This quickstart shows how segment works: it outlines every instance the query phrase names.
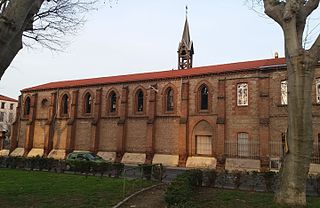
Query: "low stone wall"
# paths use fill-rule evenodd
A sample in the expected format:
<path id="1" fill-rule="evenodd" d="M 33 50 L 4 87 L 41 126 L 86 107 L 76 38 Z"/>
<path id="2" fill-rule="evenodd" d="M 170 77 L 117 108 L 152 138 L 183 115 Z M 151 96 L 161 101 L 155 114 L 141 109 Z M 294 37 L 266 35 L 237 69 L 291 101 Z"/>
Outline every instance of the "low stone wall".
<path id="1" fill-rule="evenodd" d="M 44 150 L 39 148 L 32 148 L 30 152 L 28 153 L 27 157 L 34 157 L 38 156 L 42 157 L 44 153 Z"/>
<path id="2" fill-rule="evenodd" d="M 179 159 L 179 155 L 171 155 L 159 154 L 155 154 L 153 158 L 152 164 L 160 164 L 160 162 L 163 166 L 176 167 L 178 166 Z"/>
<path id="3" fill-rule="evenodd" d="M 216 167 L 217 162 L 216 158 L 212 157 L 207 157 L 191 156 L 192 157 L 188 157 L 186 164 L 186 168 L 200 168 L 211 169 L 215 169 Z"/>
<path id="4" fill-rule="evenodd" d="M 144 153 L 125 153 L 122 158 L 122 159 L 121 163 L 128 164 L 136 164 L 134 165 L 140 164 L 144 164 L 146 159 L 146 154 Z"/>
<path id="5" fill-rule="evenodd" d="M 115 162 L 116 158 L 116 152 L 103 152 L 101 151 L 97 153 L 97 155 L 108 161 L 113 162 Z"/>
<path id="6" fill-rule="evenodd" d="M 2 149 L 1 151 L 0 149 L 0 156 L 9 156 L 10 150 L 6 149 Z"/>
<path id="7" fill-rule="evenodd" d="M 61 149 L 55 149 L 51 150 L 51 151 L 48 156 L 48 158 L 52 158 L 60 160 L 58 159 L 65 159 L 66 155 L 66 151 Z"/>
<path id="8" fill-rule="evenodd" d="M 16 148 L 15 150 L 11 152 L 10 156 L 14 157 L 19 156 L 23 156 L 25 151 L 24 148 Z"/>
<path id="9" fill-rule="evenodd" d="M 229 171 L 260 171 L 261 164 L 260 160 L 249 159 L 235 158 L 227 158 L 226 161 L 225 165 L 225 169 Z"/>
<path id="10" fill-rule="evenodd" d="M 278 177 L 278 173 L 274 172 L 254 172 L 256 171 L 251 172 L 233 171 L 232 172 L 228 171 L 204 170 L 203 172 L 202 185 L 207 187 L 211 187 L 229 189 L 236 189 L 249 191 L 266 192 L 274 192 L 278 184 L 279 179 Z M 307 187 L 306 191 L 308 196 L 320 196 L 320 176 L 310 175 L 307 181 Z"/>

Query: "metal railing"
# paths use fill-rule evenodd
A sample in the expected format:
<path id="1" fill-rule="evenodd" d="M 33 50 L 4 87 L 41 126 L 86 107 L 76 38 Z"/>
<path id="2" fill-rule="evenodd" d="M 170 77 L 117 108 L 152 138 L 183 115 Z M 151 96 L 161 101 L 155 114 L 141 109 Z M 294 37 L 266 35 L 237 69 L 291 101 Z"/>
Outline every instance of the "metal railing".
<path id="1" fill-rule="evenodd" d="M 270 157 L 273 158 L 279 158 L 279 159 L 283 158 L 284 154 L 284 143 L 281 141 L 270 141 L 269 143 L 270 153 Z M 320 144 L 316 143 L 314 143 L 311 157 L 311 163 L 313 163 L 320 164 Z"/>
<path id="2" fill-rule="evenodd" d="M 151 181 L 162 182 L 162 180 L 164 176 L 164 169 L 162 165 L 163 164 L 154 164 L 150 165 L 143 165 L 132 167 L 125 167 L 125 168 L 122 175 L 123 181 L 123 197 L 125 197 L 128 193 L 132 193 L 143 188 L 144 187 L 148 185 L 147 181 Z"/>
<path id="3" fill-rule="evenodd" d="M 233 141 L 225 141 L 225 155 L 230 158 L 240 158 L 259 159 L 260 157 L 260 145 L 259 141 L 249 141 L 244 143 L 240 143 Z"/>

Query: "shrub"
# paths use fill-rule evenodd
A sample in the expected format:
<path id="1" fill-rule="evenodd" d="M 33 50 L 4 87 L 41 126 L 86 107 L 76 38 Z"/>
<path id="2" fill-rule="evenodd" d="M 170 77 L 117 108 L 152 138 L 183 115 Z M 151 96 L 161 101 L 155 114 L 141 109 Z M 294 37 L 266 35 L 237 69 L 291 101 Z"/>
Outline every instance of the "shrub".
<path id="1" fill-rule="evenodd" d="M 271 171 L 269 172 L 265 172 L 264 171 L 263 176 L 265 183 L 267 193 L 268 192 L 272 192 L 273 190 L 275 179 L 276 173 Z"/>
<path id="2" fill-rule="evenodd" d="M 177 176 L 177 177 L 171 184 L 168 188 L 165 194 L 165 200 L 169 207 L 183 207 L 183 204 L 187 203 L 190 197 L 192 197 L 194 190 L 197 186 L 201 186 L 202 182 L 202 171 L 200 170 L 189 170 Z"/>
<path id="3" fill-rule="evenodd" d="M 152 165 L 146 164 L 141 164 L 139 165 L 142 169 L 142 177 L 148 179 L 146 180 L 151 180 L 152 170 Z"/>
<path id="4" fill-rule="evenodd" d="M 208 170 L 204 170 L 203 172 L 203 180 L 205 181 L 204 179 L 206 179 L 206 185 L 205 183 L 204 186 L 213 187 L 215 187 L 216 180 L 218 175 L 216 171 L 217 170 L 213 170 L 209 169 Z"/>
<path id="5" fill-rule="evenodd" d="M 116 177 L 120 177 L 123 172 L 124 168 L 124 164 L 122 163 L 113 163 L 112 165 L 112 169 L 114 173 L 115 178 Z"/>

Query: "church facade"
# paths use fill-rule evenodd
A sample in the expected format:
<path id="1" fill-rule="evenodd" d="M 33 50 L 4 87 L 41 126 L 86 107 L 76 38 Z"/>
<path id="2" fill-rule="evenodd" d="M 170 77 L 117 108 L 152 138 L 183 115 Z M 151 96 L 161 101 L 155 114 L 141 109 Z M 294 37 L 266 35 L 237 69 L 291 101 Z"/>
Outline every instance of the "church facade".
<path id="1" fill-rule="evenodd" d="M 286 146 L 285 142 L 287 126 L 287 79 L 285 58 L 277 58 L 192 68 L 193 44 L 190 38 L 187 19 L 178 51 L 178 70 L 174 70 L 89 79 L 54 82 L 21 90 L 17 112 L 17 116 L 12 137 L 11 156 L 33 156 L 38 155 L 48 157 L 63 158 L 69 153 L 75 151 L 92 151 L 110 160 L 133 164 L 142 163 L 162 163 L 169 166 L 198 167 L 257 170 L 277 168 Z M 313 163 L 318 163 L 318 150 L 317 145 L 320 140 L 320 72 L 316 69 L 313 87 L 313 108 L 314 142 Z"/>

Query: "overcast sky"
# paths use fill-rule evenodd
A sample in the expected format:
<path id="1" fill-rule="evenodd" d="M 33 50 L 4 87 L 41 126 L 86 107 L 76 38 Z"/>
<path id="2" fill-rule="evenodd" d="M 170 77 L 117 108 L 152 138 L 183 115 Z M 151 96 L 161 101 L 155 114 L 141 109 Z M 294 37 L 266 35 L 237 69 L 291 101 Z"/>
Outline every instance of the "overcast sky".
<path id="1" fill-rule="evenodd" d="M 76 36 L 66 37 L 70 43 L 64 52 L 58 53 L 39 47 L 35 50 L 24 48 L 15 59 L 0 81 L 0 93 L 15 98 L 19 96 L 21 89 L 53 81 L 88 78 L 150 71 L 169 70 L 177 67 L 177 52 L 178 44 L 181 38 L 185 19 L 185 5 L 188 4 L 188 17 L 191 38 L 194 42 L 194 66 L 200 66 L 268 58 L 272 58 L 275 51 L 279 52 L 280 56 L 283 56 L 283 41 L 281 29 L 271 20 L 258 14 L 245 5 L 244 0 L 226 0 L 222 1 L 204 0 L 135 0 L 119 0 L 112 8 L 107 4 L 99 6 L 98 10 L 90 13 L 87 17 L 88 21 Z"/>

